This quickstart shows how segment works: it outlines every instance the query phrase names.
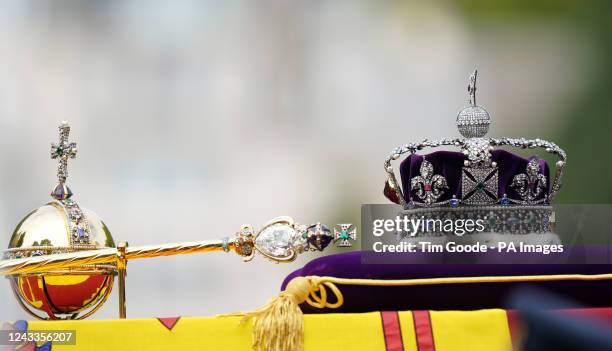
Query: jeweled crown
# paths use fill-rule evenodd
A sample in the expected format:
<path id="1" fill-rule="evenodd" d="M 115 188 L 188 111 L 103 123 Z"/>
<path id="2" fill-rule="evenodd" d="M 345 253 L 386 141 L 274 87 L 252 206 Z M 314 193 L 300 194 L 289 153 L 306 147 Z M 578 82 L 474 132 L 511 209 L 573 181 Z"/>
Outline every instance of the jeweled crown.
<path id="1" fill-rule="evenodd" d="M 394 149 L 384 163 L 388 178 L 385 185 L 384 195 L 392 201 L 403 206 L 406 210 L 415 208 L 432 210 L 442 208 L 473 210 L 477 208 L 498 211 L 509 208 L 542 209 L 547 213 L 553 213 L 550 204 L 561 187 L 562 172 L 566 162 L 566 153 L 554 143 L 543 139 L 507 138 L 494 138 L 486 137 L 491 121 L 490 115 L 483 107 L 476 104 L 476 86 L 477 70 L 469 78 L 468 92 L 470 96 L 470 104 L 459 112 L 456 123 L 460 133 L 464 138 L 432 140 L 424 140 L 418 143 L 410 143 Z M 516 154 L 499 148 L 504 146 L 525 149 L 539 148 L 558 157 L 554 179 L 550 182 L 550 171 L 546 161 L 535 156 L 525 158 Z M 445 146 L 460 148 L 461 152 L 451 151 L 438 151 L 424 155 L 417 154 L 419 150 Z M 409 155 L 400 163 L 401 187 L 396 178 L 391 163 L 405 154 Z"/>

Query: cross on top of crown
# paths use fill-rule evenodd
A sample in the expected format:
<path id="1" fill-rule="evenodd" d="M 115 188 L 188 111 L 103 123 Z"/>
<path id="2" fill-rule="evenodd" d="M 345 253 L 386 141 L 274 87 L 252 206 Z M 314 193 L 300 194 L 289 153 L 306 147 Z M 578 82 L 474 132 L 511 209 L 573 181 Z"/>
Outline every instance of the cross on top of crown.
<path id="1" fill-rule="evenodd" d="M 75 142 L 69 142 L 70 127 L 67 121 L 62 121 L 59 127 L 59 143 L 51 143 L 51 149 L 50 154 L 52 159 L 59 159 L 58 171 L 57 174 L 60 185 L 63 185 L 66 181 L 68 174 L 67 167 L 69 158 L 74 159 L 77 153 L 77 146 Z"/>
<path id="2" fill-rule="evenodd" d="M 477 90 L 476 86 L 477 74 L 477 70 L 474 70 L 474 71 L 470 77 L 469 76 L 468 92 L 470 96 L 469 101 L 470 105 L 475 106 L 476 106 L 476 90 Z"/>

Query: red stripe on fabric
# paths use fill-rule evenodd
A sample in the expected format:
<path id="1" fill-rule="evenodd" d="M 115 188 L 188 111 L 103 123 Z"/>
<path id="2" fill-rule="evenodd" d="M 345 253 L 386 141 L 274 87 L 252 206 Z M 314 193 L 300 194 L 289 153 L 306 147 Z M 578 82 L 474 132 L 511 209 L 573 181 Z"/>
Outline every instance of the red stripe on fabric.
<path id="1" fill-rule="evenodd" d="M 511 310 L 506 311 L 508 324 L 511 340 L 513 346 L 513 350 L 519 350 L 521 341 L 521 324 L 520 317 L 518 311 Z"/>
<path id="2" fill-rule="evenodd" d="M 413 318 L 416 338 L 417 350 L 420 351 L 435 351 L 435 347 L 432 328 L 431 323 L 429 311 L 412 311 Z"/>
<path id="3" fill-rule="evenodd" d="M 401 329 L 399 320 L 399 316 L 397 311 L 380 311 L 386 348 L 386 351 L 404 351 L 403 344 Z"/>

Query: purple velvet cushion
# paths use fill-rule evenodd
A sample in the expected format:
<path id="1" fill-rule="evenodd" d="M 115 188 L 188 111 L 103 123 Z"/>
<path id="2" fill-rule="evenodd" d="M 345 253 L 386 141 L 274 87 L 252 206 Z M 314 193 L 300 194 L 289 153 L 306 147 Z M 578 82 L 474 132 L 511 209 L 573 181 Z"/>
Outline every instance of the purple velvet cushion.
<path id="1" fill-rule="evenodd" d="M 612 306 L 612 281 L 568 281 L 525 283 L 495 283 L 431 285 L 399 287 L 375 287 L 339 285 L 345 301 L 339 309 L 315 309 L 305 303 L 300 307 L 306 313 L 358 312 L 388 310 L 467 310 L 487 308 L 503 308 L 505 299 L 512 290 L 520 286 L 528 285 L 542 288 L 582 304 L 595 307 Z M 486 264 L 476 265 L 426 264 L 404 265 L 383 264 L 379 265 L 361 265 L 361 252 L 357 251 L 321 257 L 314 260 L 287 276 L 282 285 L 282 290 L 293 277 L 314 275 L 347 278 L 388 279 L 405 279 L 447 277 L 476 276 L 552 275 L 557 274 L 593 274 L 610 273 L 612 269 L 611 265 L 578 265 Z"/>
<path id="2" fill-rule="evenodd" d="M 416 154 L 412 154 L 402 161 L 400 165 L 400 171 L 402 187 L 407 201 L 411 201 L 412 191 L 409 191 L 410 187 L 410 180 L 414 177 L 420 174 L 420 166 L 424 156 L 434 166 L 434 174 L 439 174 L 445 177 L 450 189 L 441 196 L 439 201 L 449 200 L 454 194 L 461 199 L 461 171 L 466 157 L 461 152 L 445 151 L 438 151 L 423 156 Z M 498 175 L 499 181 L 498 196 L 501 197 L 505 194 L 509 197 L 515 199 L 521 198 L 510 186 L 514 176 L 521 173 L 525 173 L 528 162 L 535 157 L 525 158 L 504 150 L 495 150 L 491 152 L 493 161 L 497 163 L 499 171 Z M 540 165 L 541 171 L 547 179 L 547 189 L 544 193 L 548 194 L 548 190 L 550 186 L 550 171 L 548 165 L 545 161 L 540 159 Z"/>

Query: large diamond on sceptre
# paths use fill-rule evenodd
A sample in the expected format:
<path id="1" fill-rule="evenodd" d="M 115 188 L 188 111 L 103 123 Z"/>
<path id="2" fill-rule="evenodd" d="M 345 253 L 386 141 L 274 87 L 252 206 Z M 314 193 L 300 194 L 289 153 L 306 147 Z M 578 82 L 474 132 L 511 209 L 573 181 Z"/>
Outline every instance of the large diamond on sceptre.
<path id="1" fill-rule="evenodd" d="M 242 256 L 245 261 L 251 260 L 256 252 L 277 263 L 293 261 L 299 254 L 305 251 L 322 251 L 330 244 L 333 239 L 330 229 L 325 224 L 318 223 L 307 226 L 301 224 L 297 224 L 291 217 L 284 216 L 275 218 L 266 224 L 256 234 L 251 225 L 243 225 L 240 232 L 238 232 L 234 242 L 236 252 Z"/>
<path id="2" fill-rule="evenodd" d="M 296 225 L 293 219 L 289 217 L 278 217 L 268 223 L 255 235 L 254 246 L 256 250 L 266 257 L 276 262 L 293 261 L 298 253 L 304 250 L 304 246 L 306 243 L 302 234 L 305 229 L 300 226 Z"/>

